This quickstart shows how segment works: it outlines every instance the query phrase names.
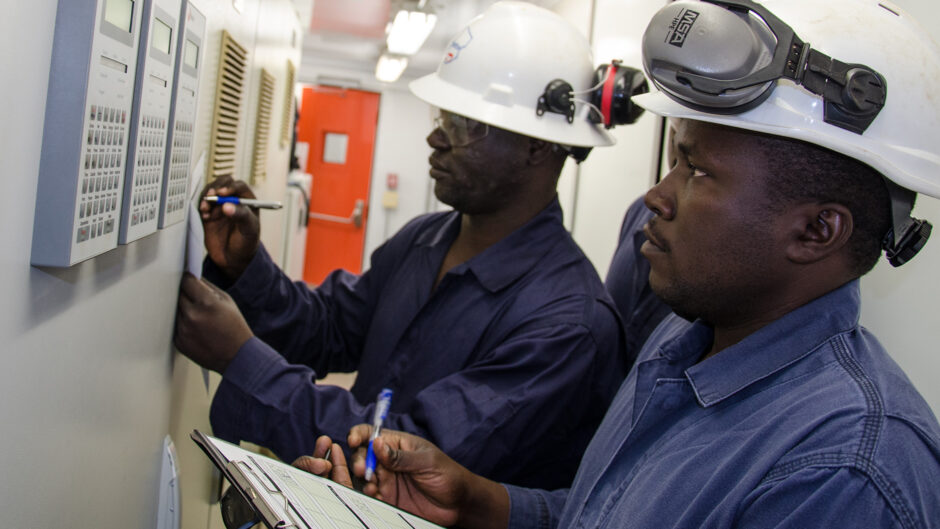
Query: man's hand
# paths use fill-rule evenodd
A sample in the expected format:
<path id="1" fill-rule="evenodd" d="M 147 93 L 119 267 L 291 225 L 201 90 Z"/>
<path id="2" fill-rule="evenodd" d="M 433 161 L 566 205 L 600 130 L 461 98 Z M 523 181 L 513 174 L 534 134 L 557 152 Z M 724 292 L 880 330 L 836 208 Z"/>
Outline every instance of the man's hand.
<path id="1" fill-rule="evenodd" d="M 260 223 L 257 210 L 245 206 L 228 203 L 222 204 L 213 204 L 201 199 L 199 207 L 205 234 L 205 243 L 210 259 L 231 279 L 237 279 L 245 269 L 255 254 L 259 245 Z M 216 195 L 221 196 L 237 196 L 241 198 L 256 198 L 245 182 L 233 180 L 230 176 L 222 176 L 208 184 L 202 193 L 201 197 Z"/>
<path id="2" fill-rule="evenodd" d="M 330 438 L 324 435 L 316 440 L 313 456 L 301 456 L 292 463 L 293 466 L 319 476 L 326 477 L 339 484 L 349 488 L 353 487 L 351 478 L 344 453 L 341 446 L 332 442 Z"/>
<path id="3" fill-rule="evenodd" d="M 432 443 L 414 435 L 383 429 L 373 446 L 377 461 L 376 482 L 367 482 L 364 492 L 435 523 L 446 526 L 457 525 L 470 529 L 508 526 L 509 510 L 509 496 L 503 486 L 474 474 L 450 458 Z M 364 449 L 368 444 L 371 428 L 367 423 L 352 427 L 347 440 L 351 449 L 359 448 L 354 458 L 353 470 L 356 475 L 364 475 L 365 467 Z"/>
<path id="4" fill-rule="evenodd" d="M 223 373 L 242 345 L 251 338 L 253 334 L 234 301 L 228 294 L 207 281 L 186 273 L 182 278 L 175 328 L 174 343 L 180 351 L 201 366 L 219 373 Z"/>

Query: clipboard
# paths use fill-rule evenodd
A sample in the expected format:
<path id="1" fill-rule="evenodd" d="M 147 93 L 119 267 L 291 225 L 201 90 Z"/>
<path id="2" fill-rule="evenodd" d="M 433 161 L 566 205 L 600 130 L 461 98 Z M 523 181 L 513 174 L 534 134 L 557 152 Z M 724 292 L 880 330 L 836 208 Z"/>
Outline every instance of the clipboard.
<path id="1" fill-rule="evenodd" d="M 439 526 L 378 500 L 318 476 L 194 430 L 191 437 L 210 459 L 269 529 L 313 529 L 338 527 L 346 529 L 441 529 Z"/>

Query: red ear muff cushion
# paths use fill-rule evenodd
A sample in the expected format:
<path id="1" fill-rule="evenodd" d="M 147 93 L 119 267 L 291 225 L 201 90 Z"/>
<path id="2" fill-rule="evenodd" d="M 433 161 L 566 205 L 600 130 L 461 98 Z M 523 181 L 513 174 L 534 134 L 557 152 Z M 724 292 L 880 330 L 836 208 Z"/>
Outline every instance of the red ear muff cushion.
<path id="1" fill-rule="evenodd" d="M 612 64 L 608 66 L 607 76 L 604 84 L 602 93 L 601 110 L 603 117 L 605 126 L 610 126 L 611 122 L 611 114 L 614 88 L 616 80 L 616 66 Z"/>

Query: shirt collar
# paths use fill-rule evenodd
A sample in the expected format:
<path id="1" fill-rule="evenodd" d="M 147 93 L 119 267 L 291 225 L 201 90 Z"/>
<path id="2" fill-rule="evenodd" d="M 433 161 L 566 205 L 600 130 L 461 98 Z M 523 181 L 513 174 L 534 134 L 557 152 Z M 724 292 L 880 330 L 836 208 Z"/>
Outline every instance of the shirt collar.
<path id="1" fill-rule="evenodd" d="M 775 321 L 763 327 L 740 342 L 701 362 L 691 365 L 685 372 L 701 405 L 708 407 L 773 374 L 809 354 L 835 334 L 854 328 L 858 325 L 860 310 L 859 281 L 856 279 L 794 310 Z M 663 349 L 664 356 L 700 356 L 710 344 L 713 335 L 705 324 L 698 320 L 687 333 Z"/>
<path id="2" fill-rule="evenodd" d="M 526 223 L 503 239 L 468 261 L 453 268 L 447 273 L 459 275 L 471 271 L 484 288 L 492 292 L 497 292 L 537 266 L 540 260 L 555 246 L 560 236 L 569 237 L 562 222 L 563 214 L 556 195 L 549 205 Z M 452 244 L 459 232 L 461 217 L 459 212 L 449 212 L 446 219 L 437 230 L 423 234 L 417 238 L 415 244 L 424 246 L 437 247 Z"/>

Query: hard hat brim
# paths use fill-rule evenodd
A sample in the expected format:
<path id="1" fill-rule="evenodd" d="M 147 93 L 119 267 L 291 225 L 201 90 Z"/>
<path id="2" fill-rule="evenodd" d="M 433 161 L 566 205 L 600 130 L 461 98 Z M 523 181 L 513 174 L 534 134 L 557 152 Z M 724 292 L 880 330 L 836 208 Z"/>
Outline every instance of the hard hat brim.
<path id="1" fill-rule="evenodd" d="M 634 102 L 650 112 L 663 117 L 701 121 L 808 142 L 846 155 L 870 166 L 899 185 L 916 192 L 940 198 L 940 187 L 928 178 L 940 162 L 935 155 L 921 151 L 912 152 L 899 146 L 887 146 L 865 136 L 833 127 L 823 121 L 821 109 L 817 118 L 801 112 L 788 103 L 787 91 L 804 91 L 791 83 L 780 82 L 774 95 L 757 107 L 741 114 L 727 115 L 709 113 L 690 108 L 674 100 L 662 91 L 655 91 L 634 97 Z M 893 164 L 881 154 L 886 148 L 891 149 Z"/>

